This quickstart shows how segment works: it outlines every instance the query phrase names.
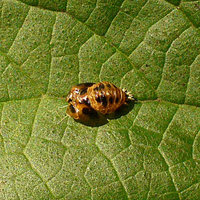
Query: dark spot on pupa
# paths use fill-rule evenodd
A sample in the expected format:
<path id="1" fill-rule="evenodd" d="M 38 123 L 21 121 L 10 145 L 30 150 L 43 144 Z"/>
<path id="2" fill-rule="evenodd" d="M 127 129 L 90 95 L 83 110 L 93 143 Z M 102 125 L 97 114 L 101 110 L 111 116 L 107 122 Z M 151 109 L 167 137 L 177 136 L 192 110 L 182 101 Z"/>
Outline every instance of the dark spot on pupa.
<path id="1" fill-rule="evenodd" d="M 82 84 L 78 84 L 77 86 L 81 86 L 90 87 L 95 83 L 80 83 Z"/>
<path id="2" fill-rule="evenodd" d="M 108 82 L 107 87 L 110 88 L 111 88 L 111 86 Z"/>
<path id="3" fill-rule="evenodd" d="M 101 97 L 101 101 L 103 106 L 106 107 L 107 105 L 107 100 L 104 94 L 102 94 Z"/>
<path id="4" fill-rule="evenodd" d="M 95 98 L 97 102 L 101 103 L 99 102 L 101 102 L 101 98 L 99 96 Z"/>
<path id="5" fill-rule="evenodd" d="M 99 90 L 104 89 L 105 88 L 104 84 L 101 83 L 99 86 Z"/>
<path id="6" fill-rule="evenodd" d="M 87 91 L 88 88 L 83 88 L 85 89 L 81 90 L 80 95 L 82 95 L 88 92 Z"/>
<path id="7" fill-rule="evenodd" d="M 96 111 L 94 109 L 90 108 L 83 108 L 82 110 L 83 114 L 87 115 L 94 116 L 98 115 Z"/>
<path id="8" fill-rule="evenodd" d="M 69 106 L 70 110 L 72 113 L 76 113 L 76 111 L 73 105 L 71 103 Z"/>
<path id="9" fill-rule="evenodd" d="M 119 98 L 117 97 L 115 101 L 117 104 L 119 102 Z"/>
<path id="10" fill-rule="evenodd" d="M 68 99 L 68 103 L 72 102 L 72 99 Z"/>
<path id="11" fill-rule="evenodd" d="M 88 98 L 84 99 L 83 98 L 83 103 L 86 105 L 90 105 L 90 102 Z"/>
<path id="12" fill-rule="evenodd" d="M 82 110 L 83 114 L 87 114 L 86 115 L 90 114 L 90 112 L 89 108 L 83 108 Z"/>
<path id="13" fill-rule="evenodd" d="M 96 87 L 95 86 L 94 91 L 98 91 L 98 87 Z"/>
<path id="14" fill-rule="evenodd" d="M 113 98 L 111 96 L 109 99 L 109 103 L 112 104 L 113 102 Z"/>
<path id="15" fill-rule="evenodd" d="M 85 83 L 83 84 L 87 87 L 91 87 L 94 83 Z"/>

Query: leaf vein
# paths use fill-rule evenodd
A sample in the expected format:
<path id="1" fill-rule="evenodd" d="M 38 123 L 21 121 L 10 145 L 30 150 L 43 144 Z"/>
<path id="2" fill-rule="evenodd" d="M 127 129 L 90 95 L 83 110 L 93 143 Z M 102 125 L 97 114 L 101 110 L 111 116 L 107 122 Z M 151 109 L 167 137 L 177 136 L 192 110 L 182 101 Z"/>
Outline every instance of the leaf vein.
<path id="1" fill-rule="evenodd" d="M 47 94 L 49 88 L 51 75 L 52 65 L 52 52 L 49 54 L 51 55 L 50 60 L 49 74 L 47 86 L 45 94 Z M 55 15 L 55 19 L 53 24 L 52 29 L 50 41 L 50 45 L 51 43 L 51 39 L 52 41 L 54 27 L 56 23 L 57 15 Z M 51 52 L 51 49 L 50 50 Z"/>
<path id="2" fill-rule="evenodd" d="M 8 49 L 8 54 L 9 52 L 9 51 L 12 47 L 15 41 L 15 40 L 17 37 L 24 24 L 25 20 L 26 21 L 28 14 L 29 16 L 29 12 L 31 9 L 30 7 L 26 15 L 26 16 L 23 21 L 20 27 L 19 28 L 18 32 L 13 40 L 13 41 L 9 48 Z"/>
<path id="3" fill-rule="evenodd" d="M 189 85 L 191 77 L 191 66 L 196 60 L 200 54 L 198 55 L 197 55 L 189 67 L 189 77 L 186 85 L 186 89 L 185 96 L 184 103 L 186 103 L 187 94 L 189 87 Z"/>
<path id="4" fill-rule="evenodd" d="M 166 66 L 165 67 L 166 61 L 166 59 L 168 54 L 172 47 L 172 44 L 186 31 L 191 27 L 188 28 L 188 27 L 184 30 L 172 41 L 167 50 L 165 53 L 165 59 L 164 64 L 162 68 L 162 76 L 158 85 L 156 89 L 156 91 L 159 87 L 163 79 Z"/>

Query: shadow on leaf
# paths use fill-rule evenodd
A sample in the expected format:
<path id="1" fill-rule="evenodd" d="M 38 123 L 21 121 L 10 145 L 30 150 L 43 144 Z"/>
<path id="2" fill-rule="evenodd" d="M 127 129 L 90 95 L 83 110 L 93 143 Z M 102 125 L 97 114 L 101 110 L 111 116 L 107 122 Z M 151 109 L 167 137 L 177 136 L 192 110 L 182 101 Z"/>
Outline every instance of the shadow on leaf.
<path id="1" fill-rule="evenodd" d="M 78 120 L 74 120 L 77 122 L 83 124 L 87 126 L 94 127 L 99 127 L 108 123 L 109 121 L 110 120 L 117 119 L 127 114 L 134 108 L 135 102 L 136 101 L 129 101 L 127 105 L 124 104 L 113 113 L 105 115 L 103 115 L 100 113 L 95 111 L 95 113 L 94 114 L 90 116 L 89 120 L 84 121 Z"/>

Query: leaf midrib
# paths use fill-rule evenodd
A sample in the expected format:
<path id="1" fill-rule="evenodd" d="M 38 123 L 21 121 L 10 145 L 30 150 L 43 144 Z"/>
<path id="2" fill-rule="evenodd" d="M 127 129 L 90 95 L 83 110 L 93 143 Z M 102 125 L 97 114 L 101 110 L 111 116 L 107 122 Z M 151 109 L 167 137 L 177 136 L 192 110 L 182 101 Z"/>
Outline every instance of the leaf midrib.
<path id="1" fill-rule="evenodd" d="M 39 97 L 24 98 L 22 99 L 16 99 L 4 101 L 0 101 L 0 103 L 16 102 L 17 101 L 33 100 L 41 100 L 46 98 L 53 99 L 61 100 L 66 101 L 64 97 L 58 97 L 50 95 L 45 94 Z M 189 104 L 181 103 L 176 103 L 164 100 L 156 99 L 151 100 L 151 99 L 149 100 L 139 100 L 136 102 L 134 103 L 137 104 L 149 103 L 153 102 L 166 103 L 171 104 L 177 106 L 187 106 L 195 108 L 199 108 L 200 106 L 193 105 Z M 67 106 L 67 101 L 66 104 Z"/>

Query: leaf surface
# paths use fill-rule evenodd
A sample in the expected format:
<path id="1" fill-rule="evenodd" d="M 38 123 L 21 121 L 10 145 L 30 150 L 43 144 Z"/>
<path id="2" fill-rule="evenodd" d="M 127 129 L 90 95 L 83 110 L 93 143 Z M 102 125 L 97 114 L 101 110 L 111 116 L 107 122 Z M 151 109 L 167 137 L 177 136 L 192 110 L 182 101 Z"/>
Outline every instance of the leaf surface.
<path id="1" fill-rule="evenodd" d="M 200 6 L 199 1 L 181 0 L 112 0 L 108 1 L 100 0 L 53 0 L 49 1 L 43 0 L 1 0 L 0 5 L 1 20 L 0 29 L 0 184 L 0 199 L 16 200 L 21 199 L 33 200 L 100 199 L 161 200 L 200 199 L 200 55 Z M 100 127 L 91 127 L 83 125 L 66 116 L 66 103 L 65 98 L 71 86 L 83 82 L 97 82 L 99 81 L 109 81 L 122 88 L 126 88 L 139 100 L 128 114 L 112 120 Z"/>

